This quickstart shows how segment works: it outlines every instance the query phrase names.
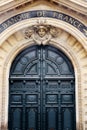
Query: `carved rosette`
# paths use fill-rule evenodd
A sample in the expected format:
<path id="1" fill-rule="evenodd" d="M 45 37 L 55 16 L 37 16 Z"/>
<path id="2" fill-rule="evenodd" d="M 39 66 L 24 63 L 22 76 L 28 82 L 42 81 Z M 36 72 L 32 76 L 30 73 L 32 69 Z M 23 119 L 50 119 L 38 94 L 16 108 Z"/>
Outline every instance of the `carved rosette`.
<path id="1" fill-rule="evenodd" d="M 41 44 L 45 45 L 46 44 L 53 38 L 56 38 L 60 35 L 61 31 L 61 30 L 57 28 L 50 25 L 36 25 L 38 26 L 33 26 L 26 29 L 24 33 L 25 40 L 26 39 L 31 39 L 35 42 L 40 45 Z"/>

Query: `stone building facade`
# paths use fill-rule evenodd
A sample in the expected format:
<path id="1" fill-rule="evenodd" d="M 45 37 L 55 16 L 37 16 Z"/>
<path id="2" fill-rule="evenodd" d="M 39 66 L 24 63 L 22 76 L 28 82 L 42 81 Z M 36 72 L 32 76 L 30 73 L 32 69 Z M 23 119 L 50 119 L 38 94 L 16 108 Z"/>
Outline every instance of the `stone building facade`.
<path id="1" fill-rule="evenodd" d="M 87 130 L 87 1 L 85 0 L 76 0 L 78 1 L 72 0 L 19 0 L 1 0 L 0 3 L 0 129 L 3 130 L 8 130 L 8 122 L 9 114 L 8 116 L 9 106 L 9 81 L 10 69 L 14 60 L 18 55 L 21 52 L 26 48 L 27 48 L 34 45 L 43 45 L 43 46 L 47 45 L 51 45 L 56 48 L 62 51 L 70 60 L 73 66 L 75 75 L 75 106 L 76 112 L 75 110 L 76 116 L 76 130 Z M 68 128 L 66 129 L 63 130 L 72 130 Z M 43 33 L 39 33 L 41 30 Z"/>

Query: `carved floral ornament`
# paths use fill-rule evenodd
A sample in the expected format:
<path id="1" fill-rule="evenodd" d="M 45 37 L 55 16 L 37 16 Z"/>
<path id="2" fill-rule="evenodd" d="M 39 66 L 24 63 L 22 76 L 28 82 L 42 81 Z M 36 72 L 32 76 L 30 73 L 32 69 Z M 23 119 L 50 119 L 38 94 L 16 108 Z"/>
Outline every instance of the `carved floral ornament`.
<path id="1" fill-rule="evenodd" d="M 42 25 L 33 26 L 28 28 L 24 31 L 24 35 L 25 39 L 30 39 L 34 40 L 37 44 L 43 44 L 44 45 L 48 43 L 46 42 L 48 42 L 53 38 L 57 38 L 60 34 L 61 33 L 61 29 L 57 29 L 57 28 L 50 25 L 46 25 L 40 24 Z"/>

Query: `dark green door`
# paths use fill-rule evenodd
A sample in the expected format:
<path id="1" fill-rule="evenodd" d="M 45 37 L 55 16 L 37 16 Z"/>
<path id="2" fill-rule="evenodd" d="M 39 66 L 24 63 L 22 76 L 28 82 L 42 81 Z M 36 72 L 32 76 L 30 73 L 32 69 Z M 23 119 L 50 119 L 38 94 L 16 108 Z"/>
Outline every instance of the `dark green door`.
<path id="1" fill-rule="evenodd" d="M 10 69 L 9 85 L 10 83 L 9 92 L 9 119 L 8 126 L 9 130 L 76 130 L 76 123 L 75 118 L 76 120 L 75 111 L 75 86 L 74 71 L 72 65 L 70 61 L 62 52 L 55 48 L 51 46 L 44 46 L 40 45 L 42 46 L 33 46 L 26 49 L 19 54 L 15 59 L 12 64 L 11 71 Z"/>

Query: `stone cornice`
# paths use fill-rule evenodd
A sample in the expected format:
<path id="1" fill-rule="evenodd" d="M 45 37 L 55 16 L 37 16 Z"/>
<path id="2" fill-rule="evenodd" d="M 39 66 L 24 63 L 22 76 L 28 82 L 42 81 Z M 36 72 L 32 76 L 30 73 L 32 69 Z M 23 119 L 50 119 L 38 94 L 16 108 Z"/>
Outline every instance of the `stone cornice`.
<path id="1" fill-rule="evenodd" d="M 63 6 L 65 6 L 70 9 L 77 11 L 79 13 L 83 13 L 81 14 L 87 15 L 87 1 L 85 0 L 76 0 L 78 1 L 72 0 L 67 0 L 69 1 L 65 0 L 51 0 L 54 2 L 59 4 Z"/>
<path id="2" fill-rule="evenodd" d="M 78 5 L 87 9 L 87 0 L 51 0 L 57 2 L 68 5 L 72 6 L 73 5 L 69 5 L 72 4 L 77 6 Z"/>
<path id="3" fill-rule="evenodd" d="M 28 3 L 32 3 L 33 0 L 26 0 L 28 1 L 24 0 L 8 0 L 6 3 L 6 0 L 3 2 L 1 0 L 0 5 L 0 14 L 7 12 L 11 10 L 14 10 L 16 8 L 20 8 L 20 6 L 24 6 L 23 5 Z"/>
<path id="4" fill-rule="evenodd" d="M 57 4 L 61 6 L 63 6 L 78 12 L 79 13 L 86 15 L 87 15 L 87 1 L 85 0 L 76 0 L 78 1 L 72 0 L 45 0 L 43 1 L 48 1 L 49 3 L 52 2 L 55 4 Z M 21 6 L 25 6 L 26 4 L 33 3 L 35 1 L 43 2 L 42 1 L 44 0 L 11 0 L 5 1 L 7 0 L 1 0 L 0 5 L 0 14 L 4 13 L 8 11 L 13 10 L 16 8 L 20 8 Z"/>

